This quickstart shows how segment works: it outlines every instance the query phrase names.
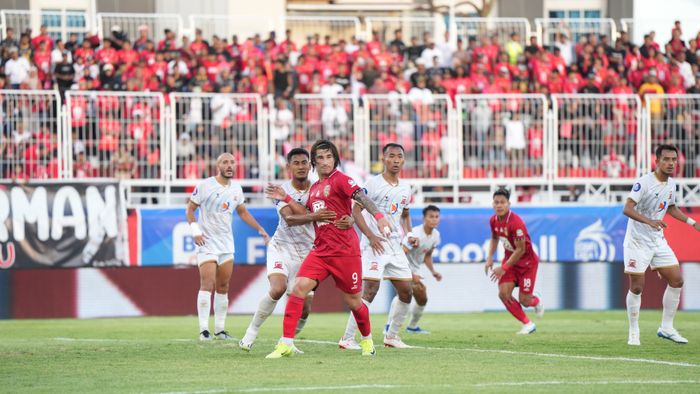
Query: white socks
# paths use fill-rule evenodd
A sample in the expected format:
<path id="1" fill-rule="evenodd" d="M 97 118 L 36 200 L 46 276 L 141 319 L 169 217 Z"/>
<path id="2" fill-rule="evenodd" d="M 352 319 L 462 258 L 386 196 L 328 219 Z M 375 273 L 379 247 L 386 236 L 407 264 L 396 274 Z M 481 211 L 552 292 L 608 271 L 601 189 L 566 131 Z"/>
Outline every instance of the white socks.
<path id="1" fill-rule="evenodd" d="M 209 318 L 211 306 L 211 292 L 205 291 L 198 291 L 197 306 L 199 320 L 199 324 L 200 332 L 208 330 L 209 322 Z"/>
<path id="2" fill-rule="evenodd" d="M 425 305 L 421 306 L 417 304 L 413 304 L 412 311 L 412 317 L 408 327 L 412 328 L 416 328 L 420 319 L 422 316 L 425 309 Z"/>
<path id="3" fill-rule="evenodd" d="M 639 332 L 639 315 L 641 303 L 641 294 L 637 295 L 629 291 L 628 292 L 626 299 L 627 312 L 629 321 L 629 328 L 630 332 Z"/>
<path id="4" fill-rule="evenodd" d="M 357 330 L 357 324 L 354 317 L 352 313 L 350 313 L 343 338 L 344 339 L 348 340 L 354 338 Z M 362 302 L 369 308 L 370 304 L 370 302 L 362 298 Z"/>
<path id="5" fill-rule="evenodd" d="M 225 320 L 227 316 L 229 299 L 228 301 L 228 294 L 223 294 L 215 293 L 214 296 L 215 327 L 214 334 L 218 333 L 225 330 Z"/>
<path id="6" fill-rule="evenodd" d="M 663 309 L 661 327 L 663 329 L 673 329 L 673 323 L 674 317 L 678 308 L 681 292 L 681 288 L 675 288 L 667 286 L 663 296 Z"/>
<path id="7" fill-rule="evenodd" d="M 246 334 L 246 339 L 253 340 L 256 338 L 260 328 L 267 318 L 271 315 L 275 308 L 278 300 L 273 300 L 269 293 L 265 293 L 259 303 L 258 308 L 254 315 L 252 320 L 247 329 Z"/>
<path id="8" fill-rule="evenodd" d="M 393 312 L 390 316 L 390 323 L 388 331 L 385 337 L 391 338 L 395 338 L 404 322 L 409 311 L 410 303 L 405 303 L 398 299 L 398 297 L 395 297 L 395 301 L 392 302 L 392 308 Z"/>

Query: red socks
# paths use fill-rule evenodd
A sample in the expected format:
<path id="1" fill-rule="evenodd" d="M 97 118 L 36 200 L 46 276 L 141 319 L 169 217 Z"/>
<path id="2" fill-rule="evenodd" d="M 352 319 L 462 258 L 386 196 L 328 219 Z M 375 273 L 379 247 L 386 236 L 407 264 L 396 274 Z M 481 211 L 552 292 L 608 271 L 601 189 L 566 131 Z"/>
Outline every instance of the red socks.
<path id="1" fill-rule="evenodd" d="M 367 305 L 363 302 L 358 310 L 353 310 L 352 313 L 356 321 L 358 328 L 360 332 L 363 337 L 367 337 L 371 335 L 371 330 L 369 312 Z"/>
<path id="2" fill-rule="evenodd" d="M 518 320 L 524 324 L 530 323 L 530 321 L 525 313 L 522 308 L 520 303 L 516 299 L 511 298 L 506 302 L 504 304 L 507 310 Z"/>
<path id="3" fill-rule="evenodd" d="M 284 317 L 283 324 L 283 337 L 292 339 L 294 338 L 297 325 L 302 313 L 305 300 L 302 298 L 292 295 L 290 295 L 287 301 Z"/>

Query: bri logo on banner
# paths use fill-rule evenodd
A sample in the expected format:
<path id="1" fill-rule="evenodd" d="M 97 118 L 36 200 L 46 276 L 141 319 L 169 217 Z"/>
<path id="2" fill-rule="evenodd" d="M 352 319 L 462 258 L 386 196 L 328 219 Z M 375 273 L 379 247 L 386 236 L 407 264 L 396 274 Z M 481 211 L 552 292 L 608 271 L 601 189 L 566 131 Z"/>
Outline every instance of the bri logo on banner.
<path id="1" fill-rule="evenodd" d="M 606 232 L 601 219 L 598 219 L 597 221 L 581 230 L 576 238 L 574 247 L 575 259 L 583 262 L 598 261 L 604 261 L 613 262 L 615 258 L 616 250 L 613 240 Z"/>

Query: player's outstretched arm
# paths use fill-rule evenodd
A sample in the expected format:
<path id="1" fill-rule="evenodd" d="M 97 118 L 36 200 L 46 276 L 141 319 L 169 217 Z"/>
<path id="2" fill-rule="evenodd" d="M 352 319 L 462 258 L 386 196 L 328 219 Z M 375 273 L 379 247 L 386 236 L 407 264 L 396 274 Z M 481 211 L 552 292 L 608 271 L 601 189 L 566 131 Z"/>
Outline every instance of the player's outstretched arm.
<path id="1" fill-rule="evenodd" d="M 434 249 L 433 247 L 432 249 L 431 249 L 425 253 L 424 258 L 424 263 L 433 276 L 437 281 L 441 281 L 442 277 L 442 275 L 434 269 L 433 259 L 432 256 Z"/>
<path id="2" fill-rule="evenodd" d="M 307 208 L 289 196 L 286 192 L 281 186 L 272 184 L 268 184 L 265 189 L 265 193 L 267 197 L 271 199 L 280 201 L 284 201 L 291 210 L 292 214 L 297 215 L 303 215 L 309 212 L 308 211 Z M 309 222 L 308 222 L 298 224 L 305 224 Z"/>
<path id="3" fill-rule="evenodd" d="M 358 203 L 372 215 L 377 221 L 377 225 L 380 231 L 384 233 L 385 235 L 392 232 L 393 228 L 388 221 L 379 210 L 372 200 L 365 193 L 362 189 L 357 189 L 352 196 L 353 200 Z"/>
<path id="4" fill-rule="evenodd" d="M 302 225 L 317 221 L 320 222 L 330 222 L 334 220 L 336 216 L 335 212 L 324 209 L 320 209 L 319 211 L 312 213 L 309 212 L 303 207 L 304 212 L 300 214 L 295 213 L 290 205 L 287 205 L 280 210 L 280 214 L 285 221 L 290 226 Z M 297 203 L 297 205 L 301 205 Z"/>
<path id="5" fill-rule="evenodd" d="M 195 244 L 199 246 L 203 246 L 205 242 L 203 234 L 196 220 L 195 215 L 195 211 L 200 206 L 191 200 L 188 200 L 186 208 L 186 217 L 191 229 L 192 235 L 194 239 Z"/>
<path id="6" fill-rule="evenodd" d="M 693 219 L 684 214 L 678 207 L 676 204 L 669 206 L 667 213 L 672 217 L 684 223 L 691 225 L 695 230 L 700 231 L 700 223 L 698 223 Z"/>
<path id="7" fill-rule="evenodd" d="M 630 198 L 628 198 L 623 209 L 623 214 L 630 218 L 641 223 L 646 224 L 652 227 L 657 230 L 661 230 L 667 227 L 666 223 L 660 220 L 652 220 L 641 214 L 634 209 L 637 204 L 638 203 Z"/>
<path id="8" fill-rule="evenodd" d="M 258 234 L 264 238 L 265 244 L 269 242 L 270 237 L 265 230 L 250 213 L 247 208 L 244 204 L 240 204 L 236 209 L 239 216 L 246 224 L 253 228 L 257 230 Z"/>

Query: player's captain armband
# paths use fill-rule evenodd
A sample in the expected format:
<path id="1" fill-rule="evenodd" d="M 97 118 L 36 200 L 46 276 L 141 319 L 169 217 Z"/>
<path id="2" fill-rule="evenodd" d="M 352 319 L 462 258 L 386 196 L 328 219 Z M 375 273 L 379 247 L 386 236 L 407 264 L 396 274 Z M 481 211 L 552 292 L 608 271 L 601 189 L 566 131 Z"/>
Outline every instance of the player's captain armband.
<path id="1" fill-rule="evenodd" d="M 697 223 L 696 222 L 693 218 L 689 217 L 688 217 L 686 221 L 687 224 L 691 226 L 693 226 Z"/>
<path id="2" fill-rule="evenodd" d="M 202 236 L 203 234 L 197 222 L 194 222 L 190 223 L 191 233 L 192 231 L 192 236 Z"/>
<path id="3" fill-rule="evenodd" d="M 288 204 L 292 201 L 292 197 L 290 195 L 286 195 L 286 196 L 283 201 Z"/>

